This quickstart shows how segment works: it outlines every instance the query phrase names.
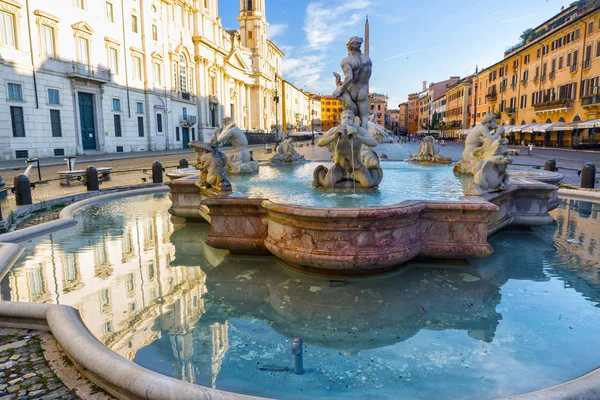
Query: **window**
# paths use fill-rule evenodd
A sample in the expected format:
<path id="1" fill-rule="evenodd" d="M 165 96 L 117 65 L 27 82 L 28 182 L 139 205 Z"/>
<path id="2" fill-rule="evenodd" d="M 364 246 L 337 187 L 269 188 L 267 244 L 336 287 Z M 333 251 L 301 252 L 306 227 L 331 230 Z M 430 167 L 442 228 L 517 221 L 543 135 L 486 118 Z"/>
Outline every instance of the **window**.
<path id="1" fill-rule="evenodd" d="M 51 58 L 55 58 L 54 28 L 46 25 L 41 25 L 41 47 L 42 55 Z"/>
<path id="2" fill-rule="evenodd" d="M 153 24 L 152 27 L 152 38 L 154 41 L 158 41 L 158 29 L 157 25 Z"/>
<path id="3" fill-rule="evenodd" d="M 136 105 L 136 109 L 137 113 L 143 114 L 141 113 L 145 112 L 143 110 L 143 103 L 141 102 L 137 102 Z"/>
<path id="4" fill-rule="evenodd" d="M 13 137 L 25 137 L 24 118 L 23 111 L 23 107 L 17 107 L 11 106 L 10 109 L 12 127 Z"/>
<path id="5" fill-rule="evenodd" d="M 132 32 L 137 33 L 138 33 L 138 20 L 136 15 L 132 14 L 131 17 L 131 26 Z"/>
<path id="6" fill-rule="evenodd" d="M 139 81 L 141 81 L 142 75 L 142 67 L 141 58 L 137 56 L 133 56 L 133 79 Z"/>
<path id="7" fill-rule="evenodd" d="M 247 8 L 248 10 L 252 10 L 253 8 L 253 4 L 252 0 L 247 0 Z"/>
<path id="8" fill-rule="evenodd" d="M 248 39 L 253 39 L 253 33 L 252 31 L 248 31 Z"/>
<path id="9" fill-rule="evenodd" d="M 0 46 L 4 46 L 9 47 L 16 48 L 15 20 L 14 14 L 8 13 L 0 10 Z"/>
<path id="10" fill-rule="evenodd" d="M 118 50 L 112 47 L 111 47 L 109 48 L 108 49 L 108 62 L 109 68 L 112 74 L 114 75 L 118 75 Z"/>
<path id="11" fill-rule="evenodd" d="M 526 56 L 525 54 L 524 60 L 524 64 L 528 64 L 530 61 L 530 56 L 528 53 Z"/>
<path id="12" fill-rule="evenodd" d="M 594 23 L 593 21 L 588 24 L 588 34 L 592 34 L 594 30 Z"/>
<path id="13" fill-rule="evenodd" d="M 85 0 L 77 0 L 75 1 L 76 7 L 77 7 L 81 9 L 85 10 Z"/>
<path id="14" fill-rule="evenodd" d="M 60 105 L 59 90 L 53 89 L 48 89 L 48 103 L 51 104 Z"/>
<path id="15" fill-rule="evenodd" d="M 522 95 L 521 98 L 521 109 L 523 109 L 527 108 L 527 95 Z"/>
<path id="16" fill-rule="evenodd" d="M 87 39 L 80 37 L 77 38 L 78 57 L 78 61 L 83 64 L 88 65 L 90 64 L 89 53 L 89 44 Z"/>
<path id="17" fill-rule="evenodd" d="M 162 86 L 161 70 L 161 66 L 160 64 L 155 62 L 154 64 L 153 62 L 153 79 L 155 83 L 156 84 L 160 86 L 161 84 Z"/>
<path id="18" fill-rule="evenodd" d="M 564 63 L 564 56 L 560 56 L 558 60 L 558 68 L 559 70 L 563 69 Z"/>
<path id="19" fill-rule="evenodd" d="M 138 136 L 140 137 L 144 137 L 144 130 L 143 121 L 143 117 L 139 117 L 137 118 L 138 124 Z M 142 103 L 137 103 L 140 104 Z"/>
<path id="20" fill-rule="evenodd" d="M 578 61 L 578 50 L 575 50 L 573 53 L 573 65 L 577 65 Z"/>
<path id="21" fill-rule="evenodd" d="M 50 110 L 51 128 L 52 133 L 52 137 L 61 137 L 62 135 L 61 123 L 60 116 L 60 111 L 58 110 Z"/>
<path id="22" fill-rule="evenodd" d="M 567 56 L 567 61 L 566 66 L 569 67 L 571 66 L 572 60 L 572 55 L 570 52 Z"/>
<path id="23" fill-rule="evenodd" d="M 114 23 L 114 16 L 113 7 L 112 3 L 111 3 L 107 1 L 105 4 L 105 15 L 107 20 Z"/>
<path id="24" fill-rule="evenodd" d="M 158 113 L 157 112 L 156 117 L 157 131 L 158 133 L 162 133 L 163 131 L 162 118 L 162 114 Z"/>
<path id="25" fill-rule="evenodd" d="M 112 100 L 113 111 L 121 111 L 121 108 L 120 99 L 116 99 L 116 98 Z"/>
<path id="26" fill-rule="evenodd" d="M 22 91 L 22 87 L 21 84 L 8 83 L 8 99 L 10 100 L 23 101 Z"/>
<path id="27" fill-rule="evenodd" d="M 178 127 L 175 128 L 176 136 L 176 141 L 180 141 L 180 128 Z"/>
<path id="28" fill-rule="evenodd" d="M 120 137 L 122 136 L 121 125 L 121 115 L 119 114 L 113 114 L 114 122 L 115 137 Z"/>

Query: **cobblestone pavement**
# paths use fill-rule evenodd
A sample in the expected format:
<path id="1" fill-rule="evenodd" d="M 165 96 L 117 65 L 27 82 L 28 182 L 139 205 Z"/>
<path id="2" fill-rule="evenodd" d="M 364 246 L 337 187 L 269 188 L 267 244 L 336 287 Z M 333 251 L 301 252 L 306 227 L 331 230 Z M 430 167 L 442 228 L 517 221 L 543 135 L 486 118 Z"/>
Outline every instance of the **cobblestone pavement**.
<path id="1" fill-rule="evenodd" d="M 0 329 L 0 400 L 27 399 L 80 399 L 77 395 L 66 387 L 49 366 L 43 355 L 40 338 L 36 332 L 25 330 L 16 331 Z"/>
<path id="2" fill-rule="evenodd" d="M 113 400 L 111 396 L 79 374 L 70 361 L 65 357 L 52 335 L 46 332 L 24 329 L 0 328 L 0 400 L 16 400 L 33 399 L 52 400 L 56 399 Z"/>
<path id="3" fill-rule="evenodd" d="M 113 167 L 113 172 L 110 181 L 103 182 L 99 188 L 106 189 L 122 186 L 139 185 L 151 182 L 151 167 L 154 160 L 159 160 L 167 171 L 175 169 L 180 159 L 185 158 L 192 164 L 195 157 L 195 152 L 178 150 L 178 151 L 119 155 L 111 154 L 79 157 L 75 169 L 83 169 L 92 164 L 98 167 Z M 547 158 L 554 158 L 561 173 L 565 175 L 564 183 L 577 184 L 581 181 L 577 173 L 586 161 L 592 162 L 600 169 L 600 152 L 582 152 L 569 150 L 534 148 L 532 155 L 527 155 L 527 147 L 517 147 L 521 154 L 514 157 L 514 163 L 510 168 L 527 168 L 527 166 L 543 166 Z M 45 184 L 38 184 L 32 192 L 34 202 L 78 194 L 86 191 L 85 185 L 77 184 L 67 187 L 59 185 L 58 181 L 53 180 Z M 419 143 L 379 144 L 375 149 L 379 154 L 386 154 L 390 160 L 404 160 L 419 150 Z M 296 144 L 298 150 L 308 160 L 328 161 L 331 157 L 327 149 L 311 145 L 309 141 Z M 25 162 L 19 161 L 4 161 L 0 163 L 0 174 L 7 185 L 11 185 L 15 176 L 23 172 L 22 170 L 7 170 L 7 168 L 22 168 Z M 66 164 L 50 165 L 61 161 L 61 158 L 42 160 L 42 165 L 48 165 L 41 168 L 42 179 L 57 179 L 57 171 L 66 170 Z M 449 142 L 447 146 L 441 148 L 442 155 L 449 157 L 456 161 L 460 160 L 465 143 Z M 251 150 L 255 159 L 261 161 L 268 161 L 273 154 L 266 152 L 264 146 L 252 146 Z M 4 216 L 15 206 L 14 195 L 10 195 L 1 204 Z M 32 181 L 37 181 L 37 172 L 34 168 L 30 174 Z M 231 149 L 225 149 L 227 154 Z M 140 169 L 146 169 L 145 173 Z"/>

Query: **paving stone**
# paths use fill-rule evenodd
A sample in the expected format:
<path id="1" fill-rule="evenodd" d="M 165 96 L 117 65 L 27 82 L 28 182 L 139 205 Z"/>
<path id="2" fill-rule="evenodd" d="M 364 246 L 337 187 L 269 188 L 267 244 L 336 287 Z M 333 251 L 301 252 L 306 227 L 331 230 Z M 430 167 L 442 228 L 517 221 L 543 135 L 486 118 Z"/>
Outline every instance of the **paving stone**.
<path id="1" fill-rule="evenodd" d="M 45 386 L 42 384 L 38 384 L 40 383 L 32 385 L 29 389 L 29 391 L 33 391 L 42 389 Z"/>
<path id="2" fill-rule="evenodd" d="M 46 390 L 37 390 L 33 391 L 30 391 L 28 394 L 29 398 L 38 398 L 42 396 L 46 393 Z"/>
<path id="3" fill-rule="evenodd" d="M 66 387 L 62 387 L 50 393 L 41 398 L 45 400 L 47 399 L 49 400 L 52 399 L 56 399 L 60 397 L 68 392 L 68 390 Z"/>
<path id="4" fill-rule="evenodd" d="M 56 384 L 57 383 L 53 383 L 49 385 L 48 384 L 47 388 L 49 391 L 53 391 L 57 389 L 60 385 Z"/>
<path id="5" fill-rule="evenodd" d="M 10 394 L 12 395 L 8 395 L 0 397 L 0 400 L 13 400 L 17 398 L 17 395 L 15 394 Z"/>
<path id="6" fill-rule="evenodd" d="M 13 354 L 10 358 L 9 356 L 9 360 L 17 360 L 19 359 L 21 355 L 19 354 Z"/>
<path id="7" fill-rule="evenodd" d="M 18 364 L 15 360 L 11 360 L 0 364 L 0 370 L 5 370 L 10 369 L 17 365 Z"/>
<path id="8" fill-rule="evenodd" d="M 23 379 L 27 380 L 27 379 L 37 376 L 35 373 L 28 373 L 24 375 L 23 374 Z"/>
<path id="9" fill-rule="evenodd" d="M 20 389 L 20 385 L 12 385 L 7 388 L 7 392 L 10 393 L 14 393 L 18 392 L 21 388 Z"/>
<path id="10" fill-rule="evenodd" d="M 16 378 L 9 381 L 8 380 L 8 384 L 12 386 L 13 385 L 15 385 L 23 381 L 23 379 L 22 377 L 18 377 Z"/>

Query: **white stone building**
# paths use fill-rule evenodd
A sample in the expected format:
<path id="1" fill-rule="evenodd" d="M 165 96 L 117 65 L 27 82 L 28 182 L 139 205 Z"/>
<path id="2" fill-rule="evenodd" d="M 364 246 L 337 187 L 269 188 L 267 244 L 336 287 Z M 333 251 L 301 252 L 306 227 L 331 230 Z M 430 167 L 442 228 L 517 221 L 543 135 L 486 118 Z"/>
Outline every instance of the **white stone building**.
<path id="1" fill-rule="evenodd" d="M 52 0 L 0 0 L 0 159 L 173 149 L 186 147 L 189 140 L 206 139 L 225 116 L 233 116 L 242 129 L 268 131 L 275 123 L 275 76 L 281 73 L 282 52 L 266 38 L 265 0 L 240 0 L 240 30 L 227 31 L 222 27 L 218 13 L 218 0 Z"/>

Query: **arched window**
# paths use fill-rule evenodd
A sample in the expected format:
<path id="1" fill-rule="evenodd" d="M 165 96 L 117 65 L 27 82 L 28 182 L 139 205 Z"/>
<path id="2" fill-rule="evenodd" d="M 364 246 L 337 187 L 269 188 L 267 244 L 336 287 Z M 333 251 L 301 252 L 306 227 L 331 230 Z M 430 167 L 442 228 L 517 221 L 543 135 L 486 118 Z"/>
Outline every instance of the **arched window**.
<path id="1" fill-rule="evenodd" d="M 532 123 L 537 123 L 536 119 L 534 119 L 533 118 Z"/>
<path id="2" fill-rule="evenodd" d="M 193 86 L 193 76 L 194 70 L 185 53 L 182 52 L 177 60 L 173 61 L 173 82 L 174 86 L 179 92 L 184 93 L 194 93 Z"/>
<path id="3" fill-rule="evenodd" d="M 574 117 L 573 122 L 581 122 L 581 117 L 578 115 Z"/>
<path id="4" fill-rule="evenodd" d="M 550 118 L 549 117 L 546 121 L 546 123 L 552 123 L 552 119 Z"/>
<path id="5" fill-rule="evenodd" d="M 565 117 L 561 117 L 558 122 L 562 122 L 562 123 L 566 122 L 564 118 Z"/>

